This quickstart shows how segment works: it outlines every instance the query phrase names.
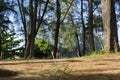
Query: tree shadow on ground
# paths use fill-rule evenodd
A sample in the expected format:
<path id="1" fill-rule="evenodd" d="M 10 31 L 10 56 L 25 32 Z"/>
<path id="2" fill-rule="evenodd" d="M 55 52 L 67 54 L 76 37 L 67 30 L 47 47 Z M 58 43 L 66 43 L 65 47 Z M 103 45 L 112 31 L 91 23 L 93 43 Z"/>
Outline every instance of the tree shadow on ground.
<path id="1" fill-rule="evenodd" d="M 2 69 L 0 69 L 0 78 L 3 77 L 13 77 L 19 75 L 17 74 L 21 74 L 19 72 L 13 71 Z"/>
<path id="2" fill-rule="evenodd" d="M 57 76 L 58 75 L 48 75 L 50 76 L 45 75 L 41 76 L 36 76 L 26 77 L 12 78 L 13 77 L 9 78 L 10 79 L 9 80 L 120 80 L 120 74 L 111 74 L 113 73 L 105 74 L 101 73 L 93 74 L 69 74 L 65 73 L 65 74 Z M 8 80 L 8 79 L 8 78 L 0 78 L 0 80 Z"/>
<path id="3" fill-rule="evenodd" d="M 69 75 L 55 76 L 56 75 L 49 76 L 35 77 L 27 77 L 13 78 L 9 78 L 9 80 L 120 80 L 120 75 L 118 74 L 84 74 L 82 75 Z M 8 78 L 0 78 L 0 80 L 8 80 Z"/>

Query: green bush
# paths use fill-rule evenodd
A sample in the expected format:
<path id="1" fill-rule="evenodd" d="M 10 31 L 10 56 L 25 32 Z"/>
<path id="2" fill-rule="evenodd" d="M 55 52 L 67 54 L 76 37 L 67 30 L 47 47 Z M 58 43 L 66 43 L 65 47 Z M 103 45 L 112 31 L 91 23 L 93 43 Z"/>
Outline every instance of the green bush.
<path id="1" fill-rule="evenodd" d="M 37 58 L 46 58 L 51 55 L 51 52 L 53 48 L 51 44 L 50 44 L 46 41 L 43 39 L 36 39 L 35 42 L 35 55 L 33 55 Z"/>

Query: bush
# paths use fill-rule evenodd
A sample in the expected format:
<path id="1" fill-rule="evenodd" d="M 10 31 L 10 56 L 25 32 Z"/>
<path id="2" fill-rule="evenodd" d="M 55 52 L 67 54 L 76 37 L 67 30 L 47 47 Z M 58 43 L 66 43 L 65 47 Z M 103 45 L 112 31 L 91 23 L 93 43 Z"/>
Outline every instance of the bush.
<path id="1" fill-rule="evenodd" d="M 33 55 L 37 58 L 46 58 L 51 55 L 52 47 L 52 45 L 48 43 L 48 42 L 43 39 L 36 39 L 35 42 L 35 55 Z"/>

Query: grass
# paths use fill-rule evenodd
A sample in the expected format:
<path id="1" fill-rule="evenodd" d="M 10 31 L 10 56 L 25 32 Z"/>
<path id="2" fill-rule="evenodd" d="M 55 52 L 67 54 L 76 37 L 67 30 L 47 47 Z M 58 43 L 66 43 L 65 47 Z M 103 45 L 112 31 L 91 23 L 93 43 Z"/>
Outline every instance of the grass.
<path id="1" fill-rule="evenodd" d="M 84 56 L 83 58 L 94 59 L 100 59 L 104 57 L 104 54 L 102 54 L 92 53 L 92 54 Z"/>
<path id="2" fill-rule="evenodd" d="M 59 76 L 67 74 L 69 74 L 73 71 L 72 70 L 70 67 L 69 69 L 69 65 L 65 65 L 63 68 L 63 70 L 59 69 L 55 64 L 55 68 L 54 71 L 53 71 L 55 76 Z"/>
<path id="3" fill-rule="evenodd" d="M 116 57 L 120 56 L 120 53 L 106 53 L 105 51 L 101 50 L 99 51 L 91 52 L 93 53 L 89 54 L 84 56 L 81 58 L 90 59 L 100 59 L 107 58 L 111 58 L 115 56 Z"/>
<path id="4" fill-rule="evenodd" d="M 120 78 L 120 55 L 118 54 L 98 54 L 94 53 L 94 54 L 80 58 L 61 59 L 47 60 L 38 60 L 36 59 L 28 60 L 4 61 L 0 61 L 0 75 L 0 80 L 8 80 L 8 77 L 11 80 L 119 80 Z"/>

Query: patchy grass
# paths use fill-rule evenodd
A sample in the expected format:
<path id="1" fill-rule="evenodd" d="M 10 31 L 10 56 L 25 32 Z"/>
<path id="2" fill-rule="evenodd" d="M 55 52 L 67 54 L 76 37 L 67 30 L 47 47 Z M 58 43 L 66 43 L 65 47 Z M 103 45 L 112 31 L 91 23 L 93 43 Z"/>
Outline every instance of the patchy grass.
<path id="1" fill-rule="evenodd" d="M 90 59 L 100 59 L 104 57 L 105 55 L 104 54 L 100 54 L 92 53 L 92 54 L 84 56 L 83 58 Z"/>
<path id="2" fill-rule="evenodd" d="M 119 54 L 102 54 L 98 55 L 95 55 L 87 56 L 80 58 L 61 59 L 49 60 L 25 60 L 7 61 L 0 61 L 0 80 L 35 80 L 120 80 L 120 58 Z"/>
<path id="3" fill-rule="evenodd" d="M 120 57 L 120 53 L 110 53 L 112 54 L 108 53 L 100 53 L 94 52 L 89 55 L 87 55 L 81 58 L 86 59 L 98 59 L 111 58 L 115 58 Z"/>

